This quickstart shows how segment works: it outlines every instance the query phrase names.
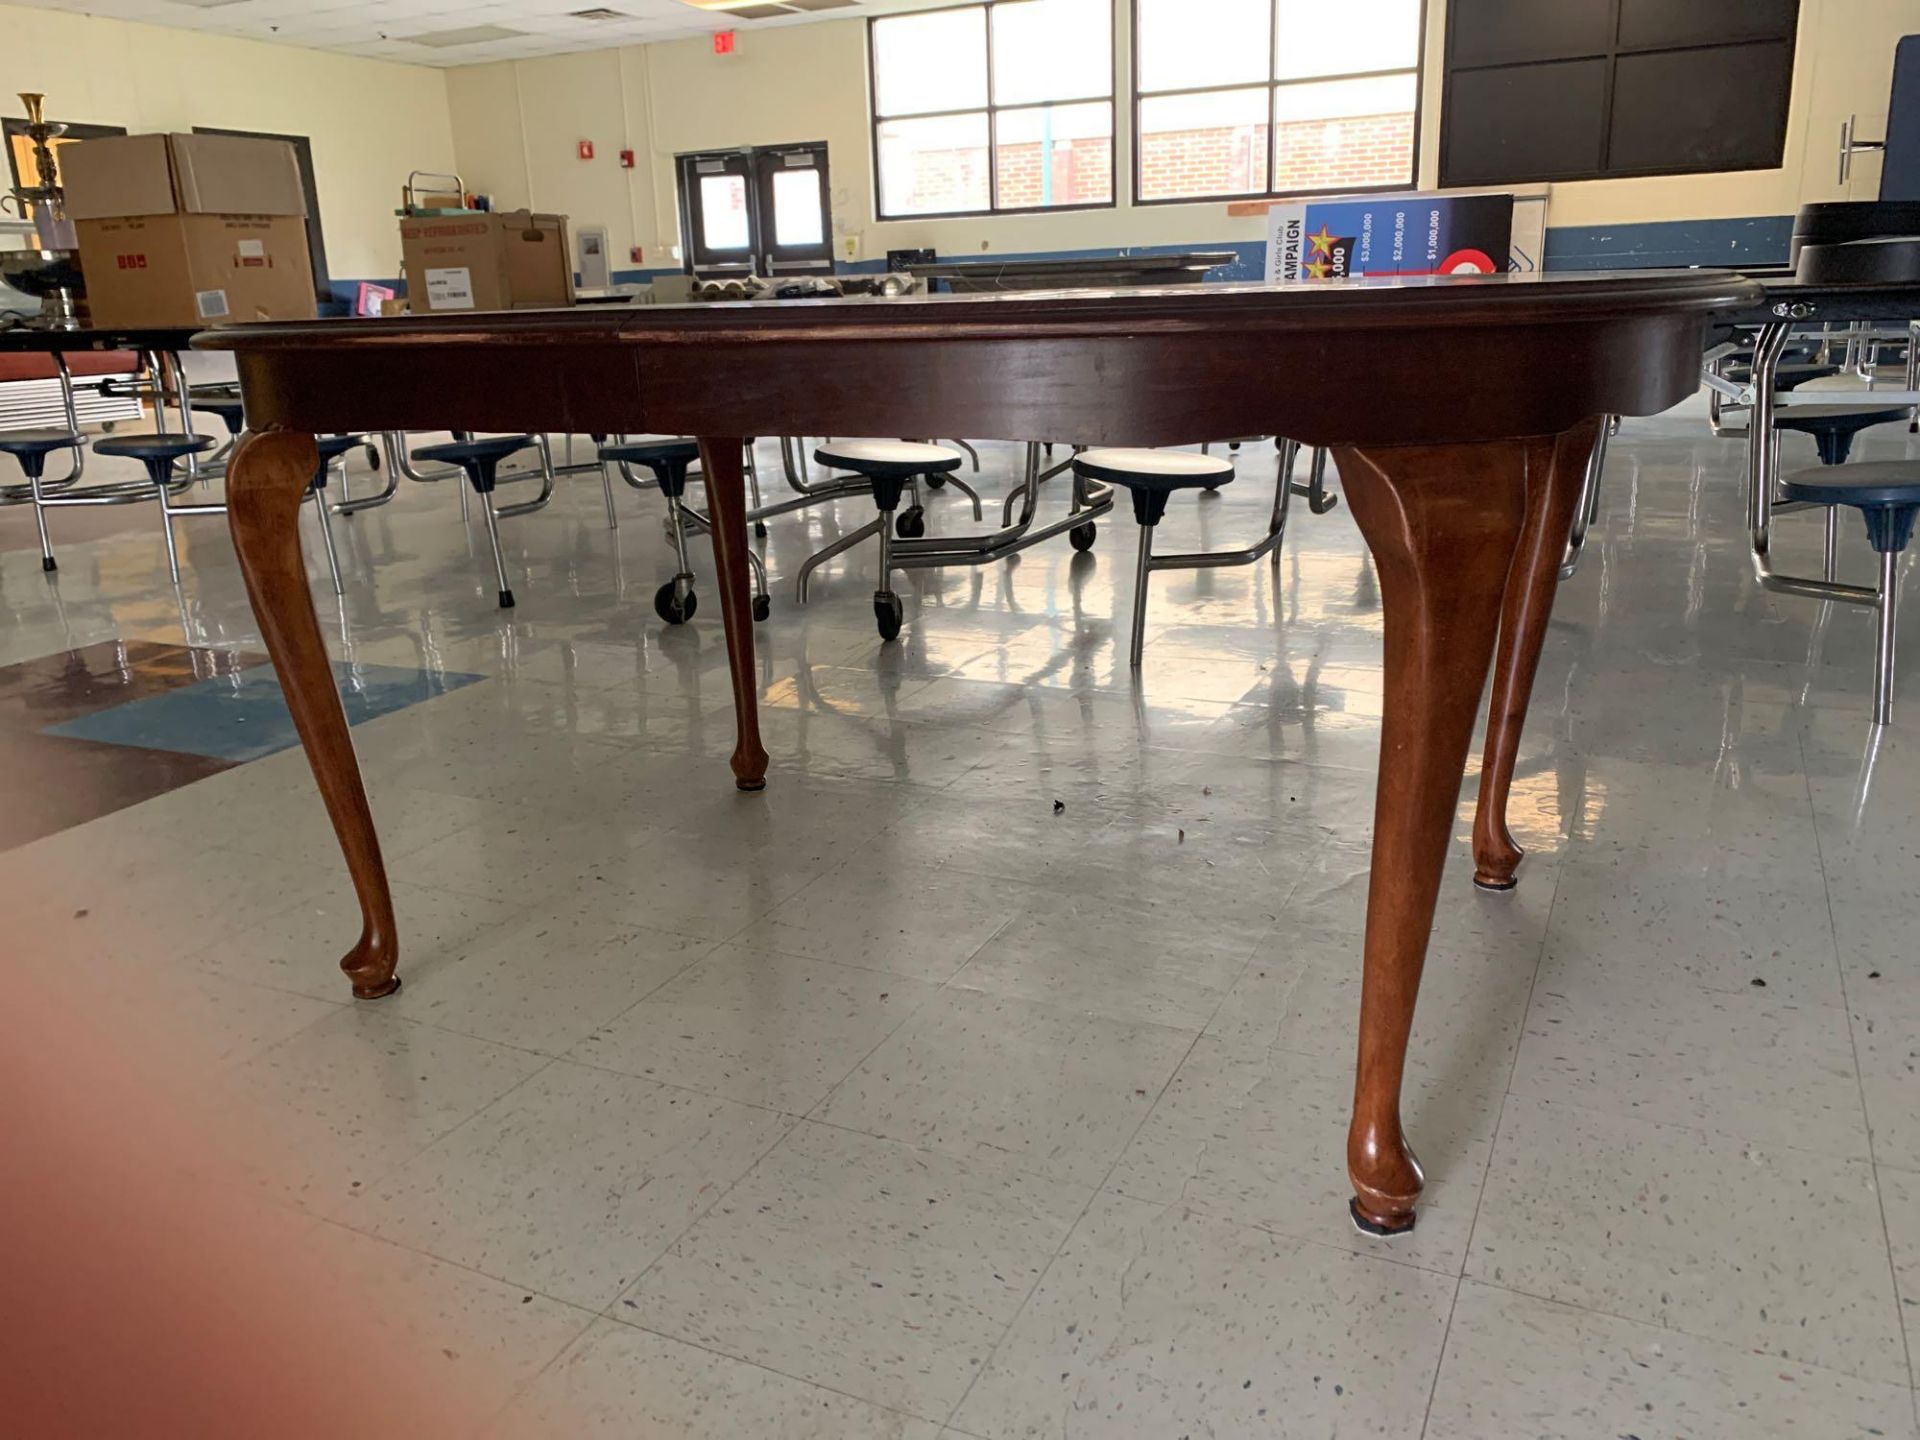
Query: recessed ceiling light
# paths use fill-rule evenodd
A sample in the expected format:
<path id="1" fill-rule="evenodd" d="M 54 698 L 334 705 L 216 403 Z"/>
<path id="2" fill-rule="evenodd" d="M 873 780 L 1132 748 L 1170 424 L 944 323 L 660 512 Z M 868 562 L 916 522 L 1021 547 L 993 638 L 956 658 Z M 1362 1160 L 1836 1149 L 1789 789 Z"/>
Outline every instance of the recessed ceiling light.
<path id="1" fill-rule="evenodd" d="M 789 8 L 804 12 L 812 12 L 851 7 L 856 4 L 856 0 L 782 0 Z"/>
<path id="2" fill-rule="evenodd" d="M 582 20 L 600 22 L 631 18 L 619 11 L 603 7 L 596 7 L 569 12 L 569 17 Z"/>
<path id="3" fill-rule="evenodd" d="M 243 0 L 171 0 L 172 3 L 191 8 L 202 9 L 214 9 L 245 2 Z"/>
<path id="4" fill-rule="evenodd" d="M 522 37 L 526 32 L 493 25 L 482 25 L 397 37 L 401 41 L 434 48 L 447 48 Z"/>

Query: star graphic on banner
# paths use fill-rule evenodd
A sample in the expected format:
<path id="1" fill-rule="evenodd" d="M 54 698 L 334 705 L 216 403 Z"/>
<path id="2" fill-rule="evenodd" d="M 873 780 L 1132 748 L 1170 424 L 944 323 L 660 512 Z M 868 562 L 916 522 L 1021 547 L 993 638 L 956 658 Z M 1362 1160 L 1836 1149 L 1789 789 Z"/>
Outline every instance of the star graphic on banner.
<path id="1" fill-rule="evenodd" d="M 1321 279 L 1328 278 L 1332 268 L 1330 262 L 1320 261 L 1312 261 L 1304 265 L 1304 270 L 1310 278 Z"/>
<path id="2" fill-rule="evenodd" d="M 1331 259 L 1333 244 L 1336 238 L 1329 230 L 1324 221 L 1320 232 L 1305 236 L 1310 244 L 1310 254 L 1324 255 Z"/>

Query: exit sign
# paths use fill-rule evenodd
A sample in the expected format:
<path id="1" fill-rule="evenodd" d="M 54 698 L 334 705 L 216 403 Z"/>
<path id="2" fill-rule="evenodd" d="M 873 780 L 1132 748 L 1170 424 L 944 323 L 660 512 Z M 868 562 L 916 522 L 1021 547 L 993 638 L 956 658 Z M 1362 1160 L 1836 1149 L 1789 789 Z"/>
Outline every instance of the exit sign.
<path id="1" fill-rule="evenodd" d="M 717 55 L 729 55 L 735 52 L 735 46 L 736 36 L 734 31 L 728 30 L 713 33 L 713 52 Z"/>

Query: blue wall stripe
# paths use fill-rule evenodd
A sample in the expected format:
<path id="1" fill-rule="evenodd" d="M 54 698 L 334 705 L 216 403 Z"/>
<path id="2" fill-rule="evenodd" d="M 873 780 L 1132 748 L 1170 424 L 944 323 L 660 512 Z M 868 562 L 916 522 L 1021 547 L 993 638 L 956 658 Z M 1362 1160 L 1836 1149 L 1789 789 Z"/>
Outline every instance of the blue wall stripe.
<path id="1" fill-rule="evenodd" d="M 1787 260 L 1793 217 L 1784 215 L 1587 227 L 1549 227 L 1546 233 L 1545 266 L 1551 270 L 1704 266 L 1783 265 Z"/>
<path id="2" fill-rule="evenodd" d="M 1785 264 L 1788 252 L 1793 217 L 1781 215 L 1581 227 L 1549 227 L 1546 234 L 1545 267 L 1551 270 L 1572 270 Z M 1100 259 L 1132 254 L 1166 254 L 1200 250 L 1231 251 L 1236 259 L 1207 276 L 1212 281 L 1257 281 L 1264 275 L 1265 241 L 1234 240 L 1215 243 L 1098 248 L 960 255 L 947 258 L 1016 261 L 1043 259 Z M 641 285 L 681 270 L 676 266 L 615 270 L 610 273 L 616 285 Z M 351 314 L 359 280 L 333 280 L 334 313 Z M 859 275 L 884 273 L 887 264 L 883 258 L 837 263 L 837 273 Z M 376 281 L 405 295 L 404 280 L 392 278 Z"/>

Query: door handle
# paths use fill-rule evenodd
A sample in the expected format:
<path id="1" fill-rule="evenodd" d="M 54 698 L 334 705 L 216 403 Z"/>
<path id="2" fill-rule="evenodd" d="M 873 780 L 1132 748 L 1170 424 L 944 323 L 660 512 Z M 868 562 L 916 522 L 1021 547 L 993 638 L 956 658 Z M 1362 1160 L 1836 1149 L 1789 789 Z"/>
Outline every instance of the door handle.
<path id="1" fill-rule="evenodd" d="M 1845 186 L 1850 180 L 1852 157 L 1855 153 L 1885 151 L 1886 140 L 1860 140 L 1855 138 L 1856 115 L 1850 114 L 1842 124 L 1839 154 L 1838 183 Z"/>

